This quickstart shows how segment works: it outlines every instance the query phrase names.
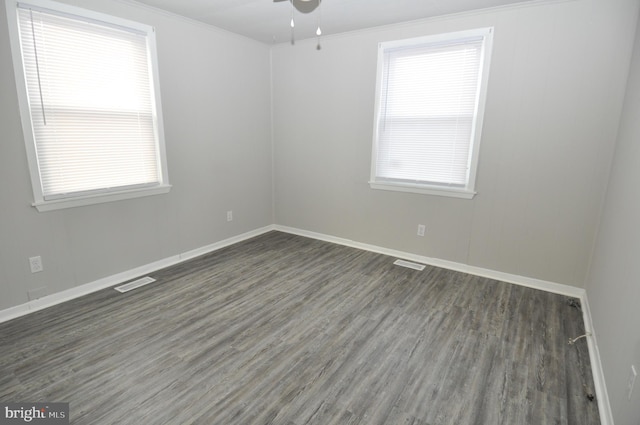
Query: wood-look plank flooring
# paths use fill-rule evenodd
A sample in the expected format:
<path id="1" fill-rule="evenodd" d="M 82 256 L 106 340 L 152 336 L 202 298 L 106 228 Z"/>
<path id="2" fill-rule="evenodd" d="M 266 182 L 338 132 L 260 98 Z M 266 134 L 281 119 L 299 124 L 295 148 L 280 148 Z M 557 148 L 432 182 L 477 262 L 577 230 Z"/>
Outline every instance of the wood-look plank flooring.
<path id="1" fill-rule="evenodd" d="M 278 232 L 271 232 L 150 275 L 158 281 L 125 294 L 106 289 L 0 325 L 0 401 L 69 402 L 72 424 L 219 424 L 224 425 L 383 424 L 426 425 L 457 424 L 599 424 L 597 403 L 586 396 L 595 393 L 585 339 L 569 346 L 568 339 L 585 333 L 580 306 L 567 297 L 434 267 L 417 271 L 393 265 L 392 257 Z"/>

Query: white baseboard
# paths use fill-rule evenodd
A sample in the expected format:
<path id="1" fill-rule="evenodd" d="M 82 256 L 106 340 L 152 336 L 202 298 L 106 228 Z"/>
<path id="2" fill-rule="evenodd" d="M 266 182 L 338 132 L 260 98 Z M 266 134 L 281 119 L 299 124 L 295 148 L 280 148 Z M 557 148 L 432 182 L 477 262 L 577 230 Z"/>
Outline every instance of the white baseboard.
<path id="1" fill-rule="evenodd" d="M 451 261 L 428 257 L 382 247 L 328 235 L 285 226 L 275 225 L 274 229 L 280 231 L 307 237 L 365 250 L 395 257 L 420 263 L 452 270 L 528 287 L 562 295 L 574 297 L 581 299 L 585 293 L 584 289 L 572 286 L 497 271 Z"/>
<path id="2" fill-rule="evenodd" d="M 237 236 L 234 236 L 218 242 L 180 254 L 180 260 L 177 262 L 185 261 L 220 249 L 266 233 L 275 229 L 275 225 L 269 225 L 267 226 L 250 231 Z"/>
<path id="3" fill-rule="evenodd" d="M 581 299 L 581 303 L 586 332 L 591 334 L 587 339 L 589 353 L 592 372 L 600 416 L 601 425 L 614 425 L 613 415 L 611 408 L 603 370 L 597 342 L 596 333 L 593 324 L 590 308 L 586 292 Z"/>
<path id="4" fill-rule="evenodd" d="M 254 230 L 196 249 L 172 256 L 138 267 L 84 284 L 19 305 L 0 311 L 0 323 L 37 311 L 107 288 L 114 286 L 133 279 L 196 257 L 254 237 L 275 229 L 273 224 L 265 227 Z"/>

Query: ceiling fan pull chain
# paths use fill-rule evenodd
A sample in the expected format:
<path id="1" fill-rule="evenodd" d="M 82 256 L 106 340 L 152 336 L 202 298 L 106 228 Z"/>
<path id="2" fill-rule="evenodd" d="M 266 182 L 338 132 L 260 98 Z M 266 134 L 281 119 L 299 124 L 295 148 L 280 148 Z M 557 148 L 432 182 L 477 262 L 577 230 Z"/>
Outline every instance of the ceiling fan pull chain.
<path id="1" fill-rule="evenodd" d="M 290 22 L 291 32 L 291 45 L 295 45 L 295 39 L 294 30 L 295 26 L 294 15 L 295 9 L 294 5 L 293 0 L 290 0 L 291 6 L 291 18 Z"/>
<path id="2" fill-rule="evenodd" d="M 322 34 L 321 25 L 321 11 L 320 2 L 319 0 L 317 16 L 318 18 L 318 23 L 316 32 L 317 38 L 317 45 L 316 49 L 321 51 L 321 46 L 320 39 Z"/>

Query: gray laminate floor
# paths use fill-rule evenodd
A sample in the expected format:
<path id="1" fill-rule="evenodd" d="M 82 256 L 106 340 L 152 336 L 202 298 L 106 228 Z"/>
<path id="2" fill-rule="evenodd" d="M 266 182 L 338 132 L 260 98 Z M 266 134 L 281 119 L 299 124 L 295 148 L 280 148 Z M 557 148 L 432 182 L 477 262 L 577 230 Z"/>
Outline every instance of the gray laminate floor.
<path id="1" fill-rule="evenodd" d="M 594 391 L 585 339 L 568 346 L 567 340 L 584 332 L 580 306 L 566 297 L 433 267 L 421 272 L 392 265 L 395 258 L 278 232 L 272 232 L 151 275 L 159 281 L 122 295 L 110 288 L 0 325 L 0 401 L 69 401 L 72 424 L 213 424 L 230 425 L 269 424 L 402 424 L 425 425 L 448 424 L 599 424 L 597 402 L 588 398 Z"/>

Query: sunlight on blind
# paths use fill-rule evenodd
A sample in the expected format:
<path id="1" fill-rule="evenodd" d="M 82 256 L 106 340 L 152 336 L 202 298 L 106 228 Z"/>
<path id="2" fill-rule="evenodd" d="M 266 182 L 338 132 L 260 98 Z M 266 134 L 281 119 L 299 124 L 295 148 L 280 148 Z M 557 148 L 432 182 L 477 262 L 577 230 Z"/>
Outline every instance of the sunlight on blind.
<path id="1" fill-rule="evenodd" d="M 95 192 L 106 192 L 118 189 L 140 187 L 161 183 L 158 149 L 155 110 L 146 35 L 137 31 L 39 10 L 19 9 L 19 24 L 25 74 L 39 169 L 44 199 L 51 199 Z"/>
<path id="2" fill-rule="evenodd" d="M 483 43 L 483 36 L 412 46 L 385 49 L 378 124 L 376 176 L 379 180 L 414 182 L 463 187 L 467 184 L 475 118 L 478 103 Z"/>

